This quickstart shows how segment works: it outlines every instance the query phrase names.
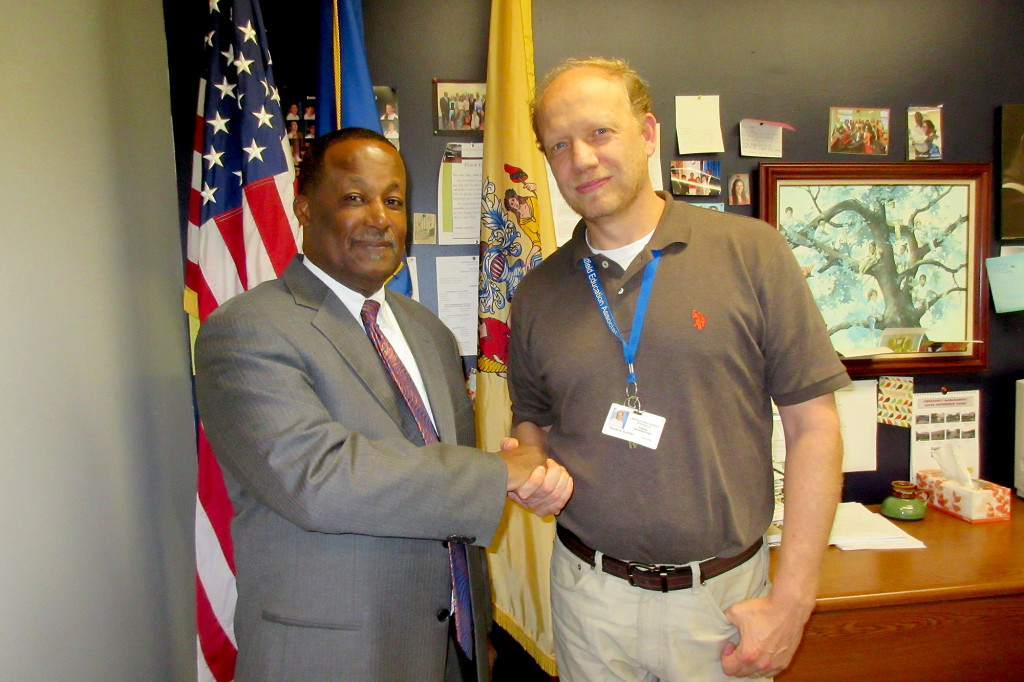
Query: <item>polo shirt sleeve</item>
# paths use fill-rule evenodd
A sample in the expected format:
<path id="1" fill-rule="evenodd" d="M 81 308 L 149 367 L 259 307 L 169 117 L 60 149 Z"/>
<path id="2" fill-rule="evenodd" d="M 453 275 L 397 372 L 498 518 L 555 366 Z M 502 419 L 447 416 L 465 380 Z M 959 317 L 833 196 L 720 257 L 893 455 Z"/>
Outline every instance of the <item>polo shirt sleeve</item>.
<path id="1" fill-rule="evenodd" d="M 509 392 L 512 404 L 513 424 L 518 424 L 525 421 L 532 422 L 542 427 L 552 425 L 555 420 L 551 410 L 551 400 L 544 387 L 538 362 L 540 354 L 530 350 L 530 340 L 533 336 L 533 321 L 535 314 L 530 304 L 529 277 L 521 283 L 512 307 L 510 318 L 510 337 L 507 375 Z"/>
<path id="2" fill-rule="evenodd" d="M 761 278 L 760 298 L 766 326 L 764 355 L 766 363 L 765 372 L 766 387 L 776 404 L 783 406 L 794 405 L 835 391 L 851 382 L 830 340 L 824 320 L 794 255 L 780 233 L 772 258 L 767 260 L 765 277 Z"/>

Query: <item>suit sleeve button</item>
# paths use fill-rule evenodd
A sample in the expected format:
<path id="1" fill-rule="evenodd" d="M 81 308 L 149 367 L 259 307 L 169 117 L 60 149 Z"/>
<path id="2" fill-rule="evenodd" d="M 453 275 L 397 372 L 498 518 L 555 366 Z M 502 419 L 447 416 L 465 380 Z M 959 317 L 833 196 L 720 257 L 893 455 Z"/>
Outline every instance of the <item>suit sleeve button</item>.
<path id="1" fill-rule="evenodd" d="M 436 615 L 438 621 L 443 622 L 449 618 L 450 614 L 447 609 L 440 609 Z"/>

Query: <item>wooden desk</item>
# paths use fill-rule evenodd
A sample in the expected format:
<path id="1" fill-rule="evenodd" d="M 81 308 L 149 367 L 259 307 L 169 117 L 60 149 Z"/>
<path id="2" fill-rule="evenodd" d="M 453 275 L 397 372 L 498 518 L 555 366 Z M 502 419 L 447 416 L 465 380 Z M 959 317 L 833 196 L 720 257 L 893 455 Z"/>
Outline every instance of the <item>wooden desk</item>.
<path id="1" fill-rule="evenodd" d="M 804 639 L 791 667 L 776 679 L 786 682 L 834 680 L 850 681 L 913 680 L 936 682 L 945 680 L 972 681 L 1024 680 L 1024 501 L 1014 496 L 1011 521 L 973 525 L 929 508 L 922 522 L 894 522 L 927 545 L 927 549 L 842 551 L 830 546 L 826 553 L 817 608 L 806 627 Z"/>

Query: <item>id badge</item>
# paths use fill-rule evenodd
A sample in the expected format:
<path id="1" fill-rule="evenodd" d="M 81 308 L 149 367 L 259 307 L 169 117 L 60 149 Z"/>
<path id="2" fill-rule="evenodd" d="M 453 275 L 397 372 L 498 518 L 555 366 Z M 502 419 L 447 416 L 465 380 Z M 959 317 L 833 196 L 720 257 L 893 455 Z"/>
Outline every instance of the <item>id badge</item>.
<path id="1" fill-rule="evenodd" d="M 613 403 L 608 414 L 602 430 L 603 434 L 624 440 L 655 450 L 659 443 L 665 424 L 665 418 L 650 413 L 637 410 L 624 405 Z"/>

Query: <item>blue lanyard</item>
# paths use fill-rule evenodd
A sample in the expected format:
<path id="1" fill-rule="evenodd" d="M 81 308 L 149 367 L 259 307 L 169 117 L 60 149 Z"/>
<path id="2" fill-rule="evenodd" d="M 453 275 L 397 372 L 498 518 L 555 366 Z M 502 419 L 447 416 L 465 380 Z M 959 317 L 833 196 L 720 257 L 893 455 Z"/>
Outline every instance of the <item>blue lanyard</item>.
<path id="1" fill-rule="evenodd" d="M 629 342 L 624 339 L 610 311 L 610 307 L 594 266 L 592 257 L 583 258 L 584 270 L 593 294 L 604 320 L 610 331 L 622 343 L 624 358 L 628 369 L 627 385 L 634 389 L 631 395 L 627 387 L 627 395 L 635 397 L 636 377 L 633 364 L 641 336 L 647 306 L 662 250 L 652 250 L 652 260 L 645 266 L 642 283 L 635 311 Z"/>

